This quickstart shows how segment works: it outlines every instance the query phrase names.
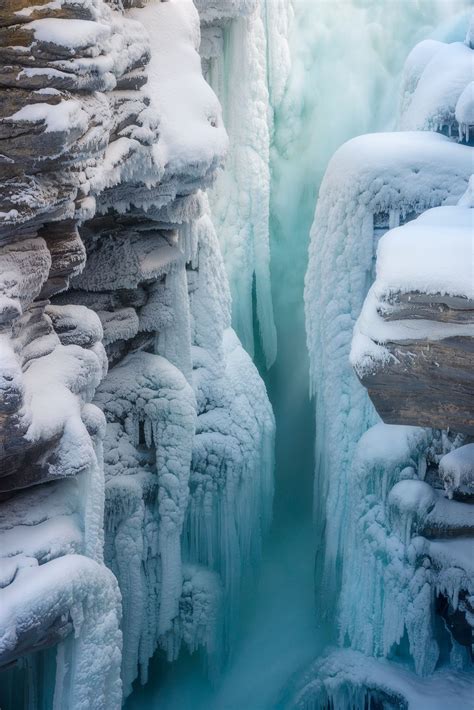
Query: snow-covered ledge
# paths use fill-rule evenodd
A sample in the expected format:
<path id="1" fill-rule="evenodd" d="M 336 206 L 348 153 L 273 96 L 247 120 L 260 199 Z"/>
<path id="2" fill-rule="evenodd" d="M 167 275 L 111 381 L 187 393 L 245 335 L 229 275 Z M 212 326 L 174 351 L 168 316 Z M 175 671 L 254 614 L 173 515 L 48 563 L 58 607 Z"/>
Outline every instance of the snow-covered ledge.
<path id="1" fill-rule="evenodd" d="M 231 330 L 228 284 L 205 193 L 222 167 L 228 144 L 219 102 L 201 72 L 199 16 L 191 0 L 108 3 L 103 0 L 64 1 L 35 6 L 18 0 L 13 10 L 0 10 L 8 42 L 0 48 L 3 86 L 9 87 L 0 118 L 3 163 L 0 167 L 0 281 L 2 337 L 0 424 L 2 465 L 0 515 L 2 586 L 0 661 L 13 667 L 4 677 L 5 702 L 22 703 L 28 678 L 36 677 L 37 702 L 70 710 L 85 706 L 106 710 L 119 707 L 138 673 L 145 683 L 149 659 L 160 648 L 173 660 L 184 643 L 192 653 L 200 649 L 214 668 L 230 642 L 230 607 L 237 608 L 242 563 L 258 555 L 271 510 L 273 417 L 262 381 Z M 238 533 L 229 541 L 218 532 L 224 516 Z M 209 526 L 205 541 L 196 531 Z M 25 527 L 35 529 L 34 545 Z M 224 504 L 232 494 L 232 510 Z"/>

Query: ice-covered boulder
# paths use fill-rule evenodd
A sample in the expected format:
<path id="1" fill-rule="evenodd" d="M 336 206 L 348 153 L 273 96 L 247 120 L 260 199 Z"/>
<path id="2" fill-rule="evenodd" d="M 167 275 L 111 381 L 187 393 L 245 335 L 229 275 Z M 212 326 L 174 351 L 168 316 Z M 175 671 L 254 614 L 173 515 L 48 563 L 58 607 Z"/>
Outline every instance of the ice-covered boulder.
<path id="1" fill-rule="evenodd" d="M 387 710 L 444 710 L 450 706 L 454 696 L 461 707 L 469 707 L 474 689 L 472 674 L 468 671 L 456 671 L 446 668 L 442 668 L 428 678 L 420 678 L 408 668 L 401 664 L 394 664 L 384 660 L 371 658 L 359 652 L 347 649 L 331 649 L 327 654 L 315 661 L 311 668 L 295 681 L 295 686 L 287 700 L 287 706 L 299 710 L 324 710 L 329 706 L 340 708 L 382 707 Z"/>
<path id="2" fill-rule="evenodd" d="M 472 80 L 474 69 L 474 52 L 467 37 L 466 42 L 456 42 L 448 44 L 434 40 L 425 40 L 414 48 L 408 57 L 405 66 L 400 123 L 401 130 L 434 130 L 456 138 L 460 141 L 468 143 L 473 139 L 469 132 L 474 124 L 473 103 L 473 87 Z"/>
<path id="3" fill-rule="evenodd" d="M 446 490 L 450 498 L 454 497 L 463 496 L 473 497 L 474 493 L 474 445 L 472 442 L 445 455 L 440 462 L 440 472 Z"/>
<path id="4" fill-rule="evenodd" d="M 324 434 L 316 438 L 317 484 L 315 502 L 317 519 L 326 520 L 325 551 L 320 558 L 329 584 L 337 584 L 337 562 L 341 530 L 339 522 L 343 518 L 350 495 L 348 473 L 356 443 L 366 428 L 377 421 L 377 416 L 366 392 L 354 376 L 349 360 L 353 330 L 374 276 L 378 241 L 387 230 L 409 221 L 431 207 L 455 204 L 465 191 L 472 169 L 471 149 L 434 133 L 401 132 L 369 135 L 356 138 L 343 145 L 332 158 L 321 186 L 311 236 L 308 267 L 305 282 L 305 304 L 307 339 L 310 361 L 311 388 L 315 395 L 316 417 Z"/>
<path id="5" fill-rule="evenodd" d="M 382 419 L 388 423 L 406 423 L 452 429 L 469 434 L 474 433 L 471 402 L 473 396 L 472 363 L 474 327 L 474 301 L 472 260 L 474 219 L 472 208 L 458 207 L 439 207 L 426 212 L 415 220 L 386 234 L 378 244 L 376 280 L 370 290 L 355 328 L 351 352 L 351 361 Z"/>

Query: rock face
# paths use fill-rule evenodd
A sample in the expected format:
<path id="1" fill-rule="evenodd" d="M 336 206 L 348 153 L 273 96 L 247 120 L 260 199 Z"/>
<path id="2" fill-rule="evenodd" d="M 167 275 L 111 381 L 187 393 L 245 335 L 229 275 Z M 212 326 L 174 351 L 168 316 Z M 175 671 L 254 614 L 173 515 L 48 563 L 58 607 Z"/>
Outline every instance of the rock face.
<path id="1" fill-rule="evenodd" d="M 431 210 L 404 226 L 387 233 L 379 243 L 376 279 L 368 295 L 356 327 L 351 356 L 355 369 L 382 419 L 391 424 L 409 424 L 449 429 L 474 436 L 474 314 L 472 259 L 472 208 L 461 206 L 456 208 L 439 208 Z"/>
<path id="2" fill-rule="evenodd" d="M 331 162 L 322 185 L 313 230 L 306 286 L 307 328 L 318 414 L 327 415 L 324 435 L 319 437 L 321 509 L 326 521 L 323 573 L 331 591 L 340 591 L 336 608 L 340 648 L 317 660 L 300 681 L 290 706 L 299 708 L 354 707 L 422 707 L 443 708 L 455 703 L 468 706 L 473 694 L 474 597 L 472 480 L 474 455 L 470 441 L 474 433 L 474 336 L 472 154 L 469 111 L 464 103 L 472 76 L 472 32 L 465 43 L 424 42 L 414 49 L 406 63 L 401 125 L 406 131 L 357 138 L 339 149 Z"/>
<path id="3" fill-rule="evenodd" d="M 223 163 L 228 143 L 218 100 L 201 75 L 199 19 L 191 0 L 118 3 L 92 0 L 29 3 L 24 0 L 12 0 L 0 9 L 0 85 L 3 97 L 0 119 L 0 665 L 6 668 L 0 694 L 1 707 L 52 706 L 64 708 L 118 708 L 139 673 L 144 683 L 149 659 L 160 646 L 172 660 L 184 643 L 191 652 L 200 648 L 214 666 L 229 643 L 243 562 L 256 556 L 271 511 L 273 417 L 262 380 L 230 328 L 230 302 L 227 281 L 205 192 Z M 28 688 L 34 677 L 34 698 Z"/>

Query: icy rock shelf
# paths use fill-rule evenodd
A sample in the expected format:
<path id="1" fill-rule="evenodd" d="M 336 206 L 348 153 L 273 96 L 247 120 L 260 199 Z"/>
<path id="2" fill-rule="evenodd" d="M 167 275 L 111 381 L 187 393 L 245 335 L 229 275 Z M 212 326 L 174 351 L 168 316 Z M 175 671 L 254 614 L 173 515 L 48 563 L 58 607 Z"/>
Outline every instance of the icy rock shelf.
<path id="1" fill-rule="evenodd" d="M 33 5 L 25 0 L 13 0 L 0 8 L 0 85 L 2 89 L 0 187 L 0 467 L 0 663 L 4 669 L 0 695 L 2 708 L 39 707 L 67 710 L 119 708 L 137 676 L 146 683 L 150 657 L 159 649 L 170 660 L 176 659 L 182 647 L 201 654 L 210 668 L 220 666 L 235 630 L 243 570 L 257 561 L 272 509 L 274 420 L 264 384 L 232 328 L 230 291 L 206 193 L 222 167 L 229 146 L 219 101 L 201 72 L 199 15 L 191 0 L 112 2 L 101 0 L 56 0 Z M 220 19 L 256 15 L 256 3 L 230 4 Z M 199 3 L 203 19 L 216 19 L 216 8 Z"/>
<path id="2" fill-rule="evenodd" d="M 339 649 L 332 649 L 296 681 L 288 696 L 288 708 L 426 708 L 471 707 L 474 688 L 473 655 L 474 631 L 473 506 L 474 454 L 471 441 L 474 432 L 473 347 L 474 226 L 471 175 L 473 168 L 472 123 L 468 108 L 474 56 L 470 29 L 464 43 L 427 40 L 412 49 L 405 66 L 398 133 L 361 136 L 340 147 L 330 163 L 321 188 L 313 226 L 305 293 L 308 343 L 319 430 L 317 434 L 316 509 L 326 528 L 320 562 L 324 588 L 335 592 Z"/>

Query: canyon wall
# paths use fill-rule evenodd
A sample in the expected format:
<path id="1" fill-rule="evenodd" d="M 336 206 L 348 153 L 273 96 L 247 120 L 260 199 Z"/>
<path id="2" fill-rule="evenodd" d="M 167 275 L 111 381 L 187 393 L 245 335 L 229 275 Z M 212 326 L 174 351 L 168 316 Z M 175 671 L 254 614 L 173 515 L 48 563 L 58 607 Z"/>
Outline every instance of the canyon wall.
<path id="1" fill-rule="evenodd" d="M 221 665 L 233 637 L 243 567 L 256 559 L 271 516 L 274 420 L 263 382 L 230 326 L 231 303 L 228 283 L 206 193 L 224 164 L 229 145 L 220 104 L 201 71 L 199 16 L 191 0 L 147 1 L 64 0 L 31 4 L 25 0 L 9 0 L 0 11 L 1 114 L 0 253 L 1 336 L 0 649 L 2 707 L 119 708 L 137 676 L 146 683 L 148 662 L 158 648 L 174 660 L 184 644 L 190 652 L 200 650 L 210 668 Z M 247 11 L 230 3 L 226 22 Z M 206 18 L 213 14 L 212 2 L 198 4 Z"/>
<path id="2" fill-rule="evenodd" d="M 473 690 L 474 570 L 472 565 L 474 453 L 472 443 L 474 418 L 473 365 L 473 275 L 472 128 L 474 121 L 472 94 L 473 48 L 471 29 L 464 43 L 427 40 L 416 46 L 407 59 L 402 90 L 400 132 L 362 136 L 347 143 L 334 155 L 323 182 L 313 228 L 305 295 L 309 346 L 318 420 L 316 505 L 324 521 L 325 541 L 318 560 L 323 589 L 319 599 L 335 593 L 339 649 L 330 651 L 299 679 L 290 707 L 307 708 L 345 707 L 422 708 L 470 707 Z"/>

